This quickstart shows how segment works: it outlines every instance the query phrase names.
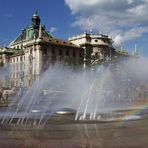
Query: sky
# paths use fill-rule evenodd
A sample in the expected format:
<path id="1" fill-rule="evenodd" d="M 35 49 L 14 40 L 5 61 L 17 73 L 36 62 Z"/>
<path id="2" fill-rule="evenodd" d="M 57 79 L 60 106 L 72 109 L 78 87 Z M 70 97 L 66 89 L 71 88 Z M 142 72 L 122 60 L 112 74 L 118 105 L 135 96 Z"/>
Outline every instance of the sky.
<path id="1" fill-rule="evenodd" d="M 41 18 L 41 23 L 46 26 L 46 29 L 51 32 L 52 35 L 58 38 L 64 39 L 68 39 L 68 37 L 82 33 L 87 30 L 88 31 L 92 31 L 93 33 L 97 33 L 101 32 L 108 35 L 113 38 L 114 43 L 114 47 L 120 48 L 121 47 L 131 53 L 136 45 L 139 51 L 139 54 L 143 56 L 148 57 L 148 51 L 147 47 L 148 41 L 148 0 L 0 0 L 0 45 L 2 46 L 7 45 L 18 36 L 22 29 L 31 24 L 31 17 L 37 10 Z"/>

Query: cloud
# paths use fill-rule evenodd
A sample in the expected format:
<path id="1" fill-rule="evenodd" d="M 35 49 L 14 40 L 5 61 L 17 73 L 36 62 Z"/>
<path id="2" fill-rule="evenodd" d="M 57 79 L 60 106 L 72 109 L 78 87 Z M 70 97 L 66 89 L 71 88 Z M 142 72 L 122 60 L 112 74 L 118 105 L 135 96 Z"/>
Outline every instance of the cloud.
<path id="1" fill-rule="evenodd" d="M 65 0 L 66 5 L 70 8 L 72 15 L 73 15 L 75 16 L 75 20 L 72 24 L 73 27 L 79 27 L 83 30 L 92 29 L 95 31 L 99 31 L 100 30 L 106 33 L 108 33 L 112 34 L 115 38 L 115 39 L 119 41 L 119 37 L 122 42 L 123 42 L 142 36 L 144 32 L 148 32 L 148 28 L 146 27 L 148 24 L 148 0 L 93 0 L 89 1 L 83 0 Z"/>
<path id="2" fill-rule="evenodd" d="M 84 0 L 65 0 L 66 5 L 68 5 L 72 11 L 72 14 L 74 14 L 80 11 L 84 8 L 85 10 L 86 7 L 95 6 L 98 2 L 98 0 L 92 0 L 88 1 Z"/>
<path id="3" fill-rule="evenodd" d="M 58 28 L 54 27 L 51 27 L 50 30 L 51 33 L 56 33 L 54 32 L 58 31 Z"/>
<path id="4" fill-rule="evenodd" d="M 136 27 L 138 28 L 134 28 L 124 32 L 124 33 L 116 35 L 113 39 L 114 41 L 114 45 L 117 46 L 121 46 L 124 42 L 137 38 L 142 36 L 144 34 L 142 33 L 148 32 L 148 27 Z"/>

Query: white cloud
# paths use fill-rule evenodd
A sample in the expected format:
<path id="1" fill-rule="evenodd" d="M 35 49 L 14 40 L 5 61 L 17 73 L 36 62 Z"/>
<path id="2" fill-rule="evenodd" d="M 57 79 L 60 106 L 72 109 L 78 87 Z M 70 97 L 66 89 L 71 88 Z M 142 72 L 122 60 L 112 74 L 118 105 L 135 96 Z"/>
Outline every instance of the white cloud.
<path id="1" fill-rule="evenodd" d="M 84 7 L 85 9 L 85 7 L 96 6 L 94 5 L 98 4 L 98 0 L 65 0 L 65 3 L 69 6 L 72 11 L 73 14 L 77 13 L 79 11 Z"/>
<path id="2" fill-rule="evenodd" d="M 83 30 L 92 29 L 96 31 L 100 30 L 106 33 L 109 33 L 116 37 L 116 40 L 123 42 L 142 36 L 144 32 L 148 32 L 148 27 L 147 29 L 148 21 L 148 0 L 89 0 L 91 1 L 83 0 L 65 0 L 66 5 L 70 8 L 72 13 L 76 18 L 74 22 L 73 21 L 72 26 L 76 27 L 76 26 L 81 28 Z"/>
<path id="3" fill-rule="evenodd" d="M 139 28 L 134 28 L 127 31 L 119 35 L 117 35 L 113 38 L 114 42 L 115 47 L 116 46 L 119 46 L 123 44 L 124 42 L 137 38 L 142 36 L 144 34 L 142 33 L 148 32 L 148 27 L 137 27 Z"/>
<path id="4" fill-rule="evenodd" d="M 113 40 L 114 40 L 114 45 L 116 46 L 120 46 L 121 45 L 123 41 L 123 37 L 120 35 L 116 35 Z"/>
<path id="5" fill-rule="evenodd" d="M 59 30 L 57 29 L 59 28 L 54 27 L 51 27 L 49 31 L 51 32 L 49 33 L 54 33 Z"/>
<path id="6" fill-rule="evenodd" d="M 131 4 L 135 1 L 133 0 L 127 0 L 128 5 L 129 4 Z"/>

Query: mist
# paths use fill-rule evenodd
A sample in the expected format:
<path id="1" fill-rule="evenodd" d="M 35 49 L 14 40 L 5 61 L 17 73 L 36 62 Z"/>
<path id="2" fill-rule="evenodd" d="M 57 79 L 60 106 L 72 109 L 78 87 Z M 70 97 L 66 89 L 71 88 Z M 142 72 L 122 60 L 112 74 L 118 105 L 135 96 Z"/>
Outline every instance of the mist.
<path id="1" fill-rule="evenodd" d="M 18 101 L 17 108 L 12 110 L 10 108 L 11 116 L 9 112 L 9 116 L 11 117 L 11 121 L 16 117 L 22 118 L 19 121 L 27 123 L 28 118 L 35 118 L 36 116 L 35 111 L 40 113 L 39 117 L 41 122 L 47 114 L 50 118 L 57 110 L 61 110 L 64 108 L 74 109 L 77 113 L 76 116 L 83 115 L 82 117 L 85 118 L 87 114 L 93 114 L 94 120 L 97 113 L 101 113 L 110 112 L 117 110 L 126 109 L 130 109 L 136 102 L 140 101 L 147 100 L 148 96 L 148 71 L 147 67 L 148 63 L 148 58 L 124 58 L 120 60 L 113 63 L 107 64 L 98 65 L 93 69 L 90 68 L 86 69 L 73 69 L 69 67 L 60 64 L 56 64 L 50 67 L 45 71 L 41 74 L 39 80 L 35 81 L 23 94 Z M 4 76 L 6 72 L 4 69 L 1 73 Z"/>

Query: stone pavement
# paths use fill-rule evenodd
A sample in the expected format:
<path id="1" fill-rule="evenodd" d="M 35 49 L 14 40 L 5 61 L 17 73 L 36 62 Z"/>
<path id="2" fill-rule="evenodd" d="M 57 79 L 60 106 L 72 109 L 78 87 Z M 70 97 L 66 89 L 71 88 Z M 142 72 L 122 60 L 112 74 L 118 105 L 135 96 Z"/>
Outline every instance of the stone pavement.
<path id="1" fill-rule="evenodd" d="M 33 126 L 13 125 L 9 126 L 1 125 L 0 132 L 0 148 L 147 148 L 148 146 L 148 119 L 144 119 L 146 120 L 142 120 L 123 122 L 102 123 L 92 124 L 86 123 L 88 124 L 50 124 L 43 127 L 35 126 L 34 128 Z"/>

